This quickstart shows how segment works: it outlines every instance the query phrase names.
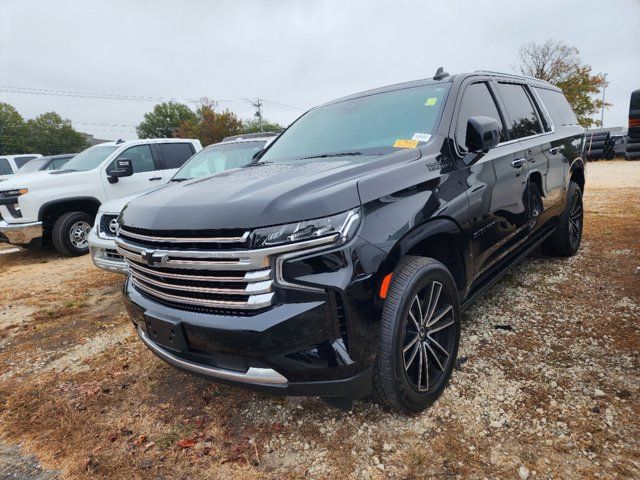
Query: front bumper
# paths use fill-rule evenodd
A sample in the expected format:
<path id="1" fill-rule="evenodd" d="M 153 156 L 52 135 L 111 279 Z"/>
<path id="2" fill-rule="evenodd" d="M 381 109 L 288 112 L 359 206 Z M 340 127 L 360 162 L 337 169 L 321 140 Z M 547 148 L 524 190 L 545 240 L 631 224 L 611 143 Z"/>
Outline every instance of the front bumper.
<path id="1" fill-rule="evenodd" d="M 117 273 L 126 274 L 128 269 L 123 257 L 116 252 L 115 239 L 105 239 L 97 236 L 95 225 L 90 232 L 88 239 L 91 256 L 94 263 L 98 268 Z"/>
<path id="2" fill-rule="evenodd" d="M 3 242 L 18 245 L 26 245 L 43 236 L 43 231 L 42 222 L 19 223 L 11 224 L 3 220 L 0 220 L 0 242 Z"/>
<path id="3" fill-rule="evenodd" d="M 218 382 L 279 395 L 335 397 L 357 399 L 370 395 L 372 384 L 370 362 L 354 360 L 347 351 L 327 314 L 328 303 L 317 299 L 295 304 L 282 304 L 252 316 L 217 315 L 179 310 L 151 301 L 135 289 L 130 279 L 124 284 L 125 304 L 137 332 L 143 342 L 155 355 L 176 368 Z M 183 333 L 186 347 L 179 351 L 163 346 L 152 340 L 153 330 L 150 318 L 171 320 Z"/>

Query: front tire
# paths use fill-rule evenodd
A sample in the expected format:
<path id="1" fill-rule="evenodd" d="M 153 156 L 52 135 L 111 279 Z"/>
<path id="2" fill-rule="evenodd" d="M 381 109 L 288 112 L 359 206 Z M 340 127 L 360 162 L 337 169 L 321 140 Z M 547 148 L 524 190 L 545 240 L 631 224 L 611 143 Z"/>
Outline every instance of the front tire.
<path id="1" fill-rule="evenodd" d="M 66 256 L 77 256 L 87 254 L 89 250 L 88 241 L 89 232 L 93 224 L 93 219 L 89 214 L 82 212 L 68 212 L 59 217 L 55 222 L 52 233 L 52 239 L 54 246 L 59 253 Z"/>
<path id="2" fill-rule="evenodd" d="M 555 232 L 547 239 L 543 245 L 543 250 L 549 254 L 564 257 L 569 257 L 574 255 L 578 252 L 581 242 L 584 219 L 583 215 L 584 209 L 583 210 L 582 192 L 579 185 L 571 180 L 567 194 L 567 202 L 565 208 L 558 221 L 558 226 Z"/>
<path id="3" fill-rule="evenodd" d="M 419 412 L 430 406 L 441 395 L 449 380 L 457 354 L 460 336 L 460 308 L 457 288 L 451 275 L 443 264 L 433 258 L 407 257 L 395 272 L 385 300 L 382 316 L 378 352 L 374 367 L 374 399 L 379 403 L 392 409 L 407 412 Z"/>

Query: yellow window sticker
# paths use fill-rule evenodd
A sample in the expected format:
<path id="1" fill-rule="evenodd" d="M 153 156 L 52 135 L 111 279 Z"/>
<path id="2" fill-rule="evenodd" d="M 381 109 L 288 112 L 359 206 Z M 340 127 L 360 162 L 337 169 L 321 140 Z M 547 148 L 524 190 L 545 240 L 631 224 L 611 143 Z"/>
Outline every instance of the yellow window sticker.
<path id="1" fill-rule="evenodd" d="M 393 147 L 396 148 L 416 148 L 418 144 L 418 140 L 400 139 L 399 139 L 394 142 Z"/>
<path id="2" fill-rule="evenodd" d="M 425 103 L 426 106 L 432 106 L 436 105 L 437 101 L 437 97 L 431 97 L 427 99 Z"/>

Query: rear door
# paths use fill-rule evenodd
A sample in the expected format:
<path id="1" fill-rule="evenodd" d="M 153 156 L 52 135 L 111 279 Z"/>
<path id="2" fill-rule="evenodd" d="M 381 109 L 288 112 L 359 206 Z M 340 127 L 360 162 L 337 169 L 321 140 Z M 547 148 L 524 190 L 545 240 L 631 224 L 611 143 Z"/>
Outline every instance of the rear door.
<path id="1" fill-rule="evenodd" d="M 497 82 L 497 89 L 508 118 L 509 137 L 514 149 L 514 163 L 520 171 L 520 178 L 523 182 L 522 200 L 523 210 L 522 219 L 519 223 L 520 228 L 514 236 L 513 243 L 514 247 L 527 238 L 531 231 L 543 224 L 549 205 L 547 182 L 549 163 L 544 151 L 543 146 L 545 141 L 542 137 L 544 127 L 538 110 L 533 101 L 531 92 L 526 84 L 507 82 Z M 530 185 L 535 184 L 535 189 Z M 547 149 L 552 148 L 548 144 Z M 537 188 L 538 194 L 534 194 Z"/>
<path id="2" fill-rule="evenodd" d="M 103 181 L 108 199 L 123 197 L 152 187 L 163 183 L 164 179 L 164 173 L 162 169 L 162 165 L 149 144 L 142 144 L 129 147 L 119 154 L 111 163 L 107 168 L 103 175 Z M 109 182 L 107 177 L 111 170 L 115 169 L 115 162 L 121 159 L 130 159 L 133 166 L 133 175 L 119 178 L 117 182 L 113 183 Z"/>
<path id="3" fill-rule="evenodd" d="M 153 146 L 161 163 L 161 167 L 165 181 L 168 181 L 175 173 L 195 152 L 195 148 L 191 143 L 183 142 L 176 142 L 174 143 L 162 143 L 154 144 Z"/>

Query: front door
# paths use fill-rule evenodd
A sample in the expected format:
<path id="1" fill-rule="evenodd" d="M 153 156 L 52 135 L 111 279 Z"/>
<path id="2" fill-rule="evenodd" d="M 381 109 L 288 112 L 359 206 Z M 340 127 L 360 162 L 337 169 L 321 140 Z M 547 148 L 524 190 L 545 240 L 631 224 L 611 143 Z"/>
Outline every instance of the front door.
<path id="1" fill-rule="evenodd" d="M 165 170 L 162 170 L 161 164 L 154 155 L 149 145 L 146 144 L 133 146 L 123 151 L 107 168 L 103 174 L 103 181 L 108 199 L 118 198 L 151 188 L 165 182 Z M 120 177 L 117 182 L 113 183 L 109 182 L 108 177 L 109 173 L 118 159 L 130 159 L 133 167 L 133 175 L 126 177 Z"/>
<path id="2" fill-rule="evenodd" d="M 477 81 L 464 86 L 456 117 L 455 133 L 456 147 L 463 156 L 467 153 L 465 146 L 467 121 L 472 116 L 486 116 L 496 119 L 502 126 L 500 143 L 467 168 L 469 170 L 467 195 L 470 209 L 470 230 L 474 277 L 478 277 L 496 262 L 515 240 L 513 239 L 527 222 L 526 208 L 524 204 L 524 197 L 526 186 L 526 162 L 521 162 L 515 157 L 518 146 L 508 141 L 505 116 L 499 109 L 495 89 L 489 82 Z"/>

